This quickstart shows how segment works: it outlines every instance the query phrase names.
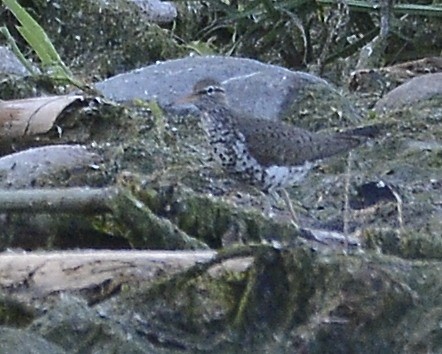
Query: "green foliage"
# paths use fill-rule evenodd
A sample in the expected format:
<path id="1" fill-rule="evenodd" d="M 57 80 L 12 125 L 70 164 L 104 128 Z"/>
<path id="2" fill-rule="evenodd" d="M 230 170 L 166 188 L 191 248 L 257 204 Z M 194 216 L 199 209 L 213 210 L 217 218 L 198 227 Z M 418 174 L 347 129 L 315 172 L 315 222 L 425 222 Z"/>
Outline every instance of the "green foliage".
<path id="1" fill-rule="evenodd" d="M 0 32 L 4 35 L 12 50 L 17 57 L 29 72 L 32 75 L 36 75 L 37 73 L 31 63 L 25 58 L 23 54 L 18 47 L 16 42 L 15 40 L 9 31 L 7 27 L 3 26 L 1 27 L 0 28 Z"/>
<path id="2" fill-rule="evenodd" d="M 405 15 L 411 15 L 442 17 L 442 6 L 432 5 L 424 5 L 407 3 L 403 4 L 399 3 L 394 6 L 393 11 L 396 14 Z M 379 4 L 376 2 L 360 0 L 348 0 L 347 2 L 349 7 L 352 11 L 371 12 L 379 10 Z M 336 3 L 336 0 L 317 0 L 322 4 L 327 4 L 331 5 Z"/>
<path id="3" fill-rule="evenodd" d="M 298 68 L 313 64 L 322 66 L 333 61 L 337 58 L 345 58 L 359 52 L 362 47 L 373 40 L 380 32 L 381 23 L 379 3 L 359 0 L 338 1 L 334 0 L 228 0 L 224 1 L 214 0 L 204 1 L 185 1 L 187 8 L 200 14 L 198 30 L 180 34 L 186 43 L 209 43 L 213 46 L 219 48 L 219 52 L 229 55 L 244 56 L 293 68 Z M 396 4 L 391 10 L 391 16 L 405 14 L 411 16 L 442 17 L 442 7 L 411 4 Z M 392 23 L 389 29 L 394 38 L 389 38 L 400 43 L 396 46 L 399 51 L 409 39 L 399 36 L 401 27 L 407 23 L 402 19 Z M 391 57 L 396 57 L 394 52 Z"/>
<path id="4" fill-rule="evenodd" d="M 249 1 L 236 1 L 226 2 L 209 0 L 209 12 L 206 21 L 206 26 L 197 34 L 199 41 L 212 43 L 220 48 L 222 52 L 229 55 L 236 54 L 253 58 L 257 58 L 262 53 L 268 53 L 267 61 L 281 61 L 290 66 L 298 66 L 305 62 L 308 53 L 306 49 L 308 40 L 305 29 L 308 25 L 309 17 L 317 11 L 318 7 L 316 1 L 309 0 L 281 1 L 274 2 L 269 0 Z"/>
<path id="5" fill-rule="evenodd" d="M 3 0 L 4 4 L 20 23 L 20 26 L 16 26 L 16 29 L 29 45 L 36 53 L 41 62 L 43 71 L 50 74 L 51 77 L 58 80 L 65 80 L 79 87 L 84 85 L 77 81 L 62 60 L 54 47 L 45 31 L 43 29 L 22 6 L 18 4 L 16 0 Z M 25 58 L 19 49 L 9 31 L 6 27 L 1 27 L 0 31 L 7 39 L 16 55 L 30 72 L 33 75 L 37 74 L 30 63 Z"/>

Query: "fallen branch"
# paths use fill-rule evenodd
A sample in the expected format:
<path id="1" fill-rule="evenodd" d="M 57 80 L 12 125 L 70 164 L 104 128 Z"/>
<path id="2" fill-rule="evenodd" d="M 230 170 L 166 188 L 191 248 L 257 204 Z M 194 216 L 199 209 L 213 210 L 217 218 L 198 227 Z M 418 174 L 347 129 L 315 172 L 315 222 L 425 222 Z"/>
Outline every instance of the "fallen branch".
<path id="1" fill-rule="evenodd" d="M 65 213 L 69 212 L 82 213 L 95 213 L 110 212 L 109 201 L 118 194 L 118 188 L 98 188 L 76 187 L 70 188 L 38 189 L 5 190 L 5 189 L 0 190 L 0 212 L 30 212 L 34 213 L 39 212 L 56 212 Z"/>

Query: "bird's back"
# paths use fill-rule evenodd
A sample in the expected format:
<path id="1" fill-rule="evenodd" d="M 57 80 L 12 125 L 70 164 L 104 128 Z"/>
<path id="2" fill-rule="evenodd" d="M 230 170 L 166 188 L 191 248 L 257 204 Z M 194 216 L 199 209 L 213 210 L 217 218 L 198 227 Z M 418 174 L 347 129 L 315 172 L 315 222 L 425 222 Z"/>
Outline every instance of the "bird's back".
<path id="1" fill-rule="evenodd" d="M 359 145 L 366 139 L 359 137 L 343 133 L 337 133 L 331 134 L 311 132 L 280 121 L 276 122 L 262 119 L 251 118 L 244 115 L 232 115 L 235 119 L 234 125 L 244 136 L 250 154 L 264 167 L 273 166 L 297 166 L 302 165 L 306 162 L 312 162 L 341 153 L 343 153 Z"/>

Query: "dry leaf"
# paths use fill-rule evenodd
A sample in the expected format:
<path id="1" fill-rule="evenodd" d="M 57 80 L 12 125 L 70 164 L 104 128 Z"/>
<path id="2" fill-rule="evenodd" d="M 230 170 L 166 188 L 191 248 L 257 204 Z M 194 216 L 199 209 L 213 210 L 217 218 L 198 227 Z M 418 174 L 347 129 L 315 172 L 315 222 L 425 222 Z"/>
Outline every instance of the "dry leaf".
<path id="1" fill-rule="evenodd" d="M 63 96 L 57 96 L 30 98 L 26 99 L 4 101 L 0 101 L 0 140 L 5 139 L 11 139 L 26 136 L 46 133 L 53 127 L 54 123 L 62 112 L 70 105 L 74 102 L 79 100 L 83 101 L 85 97 L 78 95 L 67 95 Z"/>

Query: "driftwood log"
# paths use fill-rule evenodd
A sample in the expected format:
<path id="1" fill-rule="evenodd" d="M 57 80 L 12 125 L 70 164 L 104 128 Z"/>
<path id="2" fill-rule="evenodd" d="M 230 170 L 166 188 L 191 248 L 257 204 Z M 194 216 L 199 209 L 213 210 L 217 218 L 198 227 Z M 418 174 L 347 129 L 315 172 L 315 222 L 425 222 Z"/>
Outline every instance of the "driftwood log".
<path id="1" fill-rule="evenodd" d="M 13 251 L 0 253 L 0 287 L 3 292 L 18 298 L 22 301 L 29 303 L 35 300 L 41 301 L 48 296 L 62 292 L 80 294 L 89 301 L 99 301 L 97 297 L 102 300 L 115 290 L 125 284 L 129 285 L 154 282 L 186 270 L 195 265 L 213 260 L 216 255 L 216 251 L 115 251 L 80 250 L 76 251 L 48 252 L 23 252 Z M 241 258 L 222 263 L 225 271 L 242 271 L 251 264 L 250 258 Z"/>

